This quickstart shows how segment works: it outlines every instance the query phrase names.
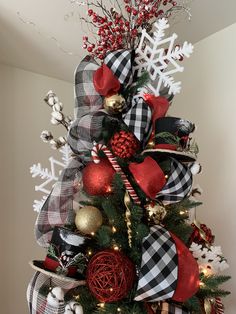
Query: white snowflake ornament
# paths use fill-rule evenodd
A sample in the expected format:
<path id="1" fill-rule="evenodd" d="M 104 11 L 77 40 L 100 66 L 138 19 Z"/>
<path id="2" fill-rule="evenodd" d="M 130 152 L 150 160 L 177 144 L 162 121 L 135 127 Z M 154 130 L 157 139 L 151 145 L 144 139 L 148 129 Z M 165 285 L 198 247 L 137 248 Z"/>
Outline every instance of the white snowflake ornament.
<path id="1" fill-rule="evenodd" d="M 40 184 L 35 186 L 35 191 L 40 192 L 44 194 L 41 200 L 34 200 L 34 204 L 33 205 L 34 211 L 39 212 L 51 191 L 52 188 L 56 181 L 58 181 L 59 176 L 62 170 L 69 165 L 70 162 L 72 157 L 71 156 L 72 152 L 68 144 L 66 144 L 60 148 L 59 151 L 61 154 L 61 161 L 58 160 L 53 157 L 49 158 L 50 165 L 50 169 L 47 168 L 43 168 L 41 164 L 39 163 L 35 164 L 30 167 L 30 172 L 33 178 L 39 177 L 44 181 Z"/>
<path id="2" fill-rule="evenodd" d="M 150 80 L 140 91 L 140 94 L 150 92 L 156 96 L 160 96 L 160 91 L 162 87 L 169 87 L 169 94 L 176 94 L 180 92 L 181 88 L 181 81 L 175 82 L 172 74 L 179 72 L 183 72 L 184 68 L 178 64 L 178 60 L 182 59 L 182 57 L 189 57 L 193 50 L 193 45 L 189 43 L 184 42 L 182 47 L 174 45 L 177 38 L 177 34 L 173 33 L 171 37 L 165 38 L 165 31 L 169 26 L 167 19 L 163 18 L 154 23 L 154 31 L 152 36 L 147 33 L 145 28 L 142 30 L 142 34 L 138 48 L 136 50 L 137 57 L 135 59 L 134 71 L 138 77 L 145 71 L 149 72 Z"/>

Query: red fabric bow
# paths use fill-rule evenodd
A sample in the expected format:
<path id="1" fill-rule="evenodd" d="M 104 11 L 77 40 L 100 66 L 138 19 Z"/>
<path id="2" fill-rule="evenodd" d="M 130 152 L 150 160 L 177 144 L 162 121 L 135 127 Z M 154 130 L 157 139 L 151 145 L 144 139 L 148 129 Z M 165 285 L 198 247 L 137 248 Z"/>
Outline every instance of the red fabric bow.
<path id="1" fill-rule="evenodd" d="M 109 97 L 116 94 L 120 89 L 120 83 L 116 76 L 113 73 L 104 63 L 103 65 L 94 72 L 93 79 L 93 83 L 96 91 L 101 95 L 107 97 Z"/>

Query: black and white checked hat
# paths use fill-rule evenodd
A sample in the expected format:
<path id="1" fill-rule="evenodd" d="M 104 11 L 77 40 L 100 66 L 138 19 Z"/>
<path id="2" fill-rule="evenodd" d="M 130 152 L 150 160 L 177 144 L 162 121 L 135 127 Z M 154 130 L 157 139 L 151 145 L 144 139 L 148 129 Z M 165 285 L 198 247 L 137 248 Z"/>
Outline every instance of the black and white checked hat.
<path id="1" fill-rule="evenodd" d="M 157 225 L 150 228 L 150 232 L 148 236 L 143 239 L 143 246 L 142 262 L 139 277 L 138 285 L 135 300 L 140 301 L 152 302 L 159 301 L 171 298 L 174 294 L 177 285 L 178 273 L 178 258 L 175 243 L 170 234 L 167 230 L 160 226 Z"/>
<path id="2" fill-rule="evenodd" d="M 128 112 L 123 115 L 123 120 L 130 130 L 143 145 L 144 146 L 146 145 L 145 140 L 148 139 L 151 131 L 151 126 L 152 124 L 151 119 L 152 113 L 150 108 L 141 97 L 137 97 L 139 98 L 134 98 L 132 102 L 133 102 L 132 106 L 128 111 Z"/>
<path id="3" fill-rule="evenodd" d="M 110 68 L 113 73 L 117 78 L 121 84 L 126 86 L 131 84 L 133 79 L 132 73 L 133 53 L 131 50 L 118 50 L 114 51 L 108 52 L 104 60 L 104 63 L 108 66 L 106 67 Z"/>
<path id="4" fill-rule="evenodd" d="M 184 165 L 175 159 L 171 157 L 171 167 L 170 176 L 169 176 L 166 184 L 161 191 L 157 193 L 156 199 L 160 201 L 165 205 L 166 205 L 179 202 L 185 198 L 189 193 L 192 187 L 193 180 L 191 170 L 187 167 L 189 166 Z"/>

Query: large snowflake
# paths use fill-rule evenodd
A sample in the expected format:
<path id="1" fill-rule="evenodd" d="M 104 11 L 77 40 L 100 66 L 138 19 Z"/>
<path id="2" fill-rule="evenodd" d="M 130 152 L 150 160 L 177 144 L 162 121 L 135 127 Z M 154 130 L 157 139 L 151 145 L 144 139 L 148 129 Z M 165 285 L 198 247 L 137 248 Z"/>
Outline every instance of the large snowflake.
<path id="1" fill-rule="evenodd" d="M 184 41 L 182 48 L 178 45 L 174 47 L 177 34 L 173 33 L 171 37 L 165 38 L 165 30 L 170 26 L 164 17 L 154 24 L 154 31 L 152 36 L 147 33 L 145 28 L 142 30 L 142 34 L 138 48 L 136 50 L 137 57 L 135 59 L 135 63 L 134 70 L 139 78 L 144 70 L 148 72 L 150 76 L 150 81 L 145 87 L 140 90 L 140 93 L 151 92 L 156 96 L 160 96 L 160 91 L 162 87 L 169 87 L 169 94 L 175 94 L 180 92 L 181 88 L 181 81 L 175 82 L 172 75 L 177 72 L 181 72 L 185 69 L 177 63 L 184 57 L 189 57 L 193 50 L 193 45 Z"/>
<path id="2" fill-rule="evenodd" d="M 44 181 L 40 184 L 35 186 L 35 190 L 44 194 L 41 199 L 42 200 L 34 200 L 33 207 L 34 211 L 39 212 L 41 209 L 47 197 L 50 193 L 53 186 L 58 179 L 61 172 L 65 167 L 67 167 L 72 157 L 71 156 L 72 151 L 71 150 L 68 144 L 66 144 L 59 149 L 59 151 L 61 154 L 61 161 L 57 160 L 53 157 L 49 158 L 50 165 L 50 169 L 42 167 L 41 163 L 33 164 L 30 168 L 30 174 L 31 172 L 33 178 L 39 177 Z"/>

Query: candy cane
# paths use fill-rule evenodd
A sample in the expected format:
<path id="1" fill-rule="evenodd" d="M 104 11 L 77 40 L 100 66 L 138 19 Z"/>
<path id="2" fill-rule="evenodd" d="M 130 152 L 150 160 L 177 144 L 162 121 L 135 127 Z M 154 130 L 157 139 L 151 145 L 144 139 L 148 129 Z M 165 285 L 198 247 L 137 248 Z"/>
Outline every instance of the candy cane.
<path id="1" fill-rule="evenodd" d="M 100 161 L 100 156 L 99 158 L 98 153 L 101 149 L 102 151 L 104 146 L 105 147 L 103 144 L 98 144 L 94 143 L 94 146 L 91 152 L 91 156 L 94 163 L 98 164 Z"/>
<path id="2" fill-rule="evenodd" d="M 105 146 L 103 146 L 102 150 L 105 154 L 110 162 L 114 170 L 121 175 L 122 180 L 130 196 L 133 200 L 135 203 L 140 204 L 140 200 L 138 196 L 127 178 L 125 174 L 119 165 L 116 159 L 110 150 Z"/>
<path id="3" fill-rule="evenodd" d="M 217 298 L 215 299 L 216 305 L 216 314 L 224 314 L 224 308 L 221 298 Z"/>
<path id="4" fill-rule="evenodd" d="M 106 146 L 102 144 L 98 144 L 94 142 L 94 146 L 91 152 L 91 156 L 94 163 L 99 163 L 100 161 L 100 156 L 99 158 L 98 153 L 101 149 L 107 157 L 111 164 L 114 170 L 121 175 L 121 177 L 130 196 L 133 200 L 135 203 L 140 204 L 140 201 L 138 196 L 134 190 L 132 186 L 128 180 L 125 174 L 119 165 L 116 159 L 112 153 Z"/>

